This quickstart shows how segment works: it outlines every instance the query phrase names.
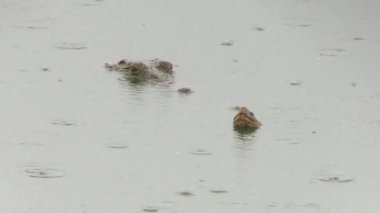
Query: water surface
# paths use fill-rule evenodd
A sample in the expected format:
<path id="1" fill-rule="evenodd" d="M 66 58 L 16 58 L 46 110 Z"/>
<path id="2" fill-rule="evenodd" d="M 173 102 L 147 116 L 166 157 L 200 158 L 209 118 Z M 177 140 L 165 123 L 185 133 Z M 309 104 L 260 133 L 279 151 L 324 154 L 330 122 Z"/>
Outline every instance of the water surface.
<path id="1" fill-rule="evenodd" d="M 78 212 L 288 212 L 376 212 L 380 207 L 380 174 L 377 169 L 380 158 L 380 94 L 379 53 L 380 49 L 379 4 L 376 0 L 348 1 L 343 5 L 340 1 L 321 2 L 306 0 L 264 1 L 201 1 L 181 2 L 173 0 L 149 1 L 116 1 L 96 0 L 45 1 L 41 0 L 22 1 L 4 0 L 0 2 L 0 132 L 1 212 L 25 213 Z M 175 83 L 167 85 L 155 84 L 133 84 L 124 80 L 120 74 L 106 71 L 103 67 L 104 62 L 114 63 L 123 58 L 140 59 L 151 59 L 156 57 L 172 61 L 176 66 Z M 232 118 L 236 112 L 230 108 L 238 105 L 250 108 L 263 124 L 262 128 L 252 134 L 241 134 L 232 129 Z M 177 94 L 177 88 L 189 87 L 195 92 L 188 95 Z M 231 41 L 229 45 L 221 45 L 223 41 Z"/>

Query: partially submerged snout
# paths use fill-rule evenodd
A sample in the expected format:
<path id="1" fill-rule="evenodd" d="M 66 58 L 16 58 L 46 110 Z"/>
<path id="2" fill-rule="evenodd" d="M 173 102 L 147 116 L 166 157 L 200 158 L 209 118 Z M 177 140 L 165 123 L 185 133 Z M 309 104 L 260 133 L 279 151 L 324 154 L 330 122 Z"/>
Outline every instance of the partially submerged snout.
<path id="1" fill-rule="evenodd" d="M 254 130 L 259 128 L 261 126 L 261 122 L 256 118 L 254 114 L 245 107 L 241 107 L 239 111 L 235 116 L 233 120 L 233 125 L 235 129 L 250 129 Z"/>
<path id="2" fill-rule="evenodd" d="M 173 65 L 172 63 L 167 61 L 161 60 L 156 59 L 155 62 L 156 60 L 156 68 L 168 73 L 173 73 Z"/>
<path id="3" fill-rule="evenodd" d="M 139 60 L 135 61 L 127 59 L 120 60 L 117 64 L 110 64 L 106 63 L 105 66 L 108 70 L 113 71 L 119 71 L 124 74 L 127 79 L 131 79 L 135 80 L 138 79 L 141 81 L 151 80 L 159 82 L 170 82 L 173 78 L 174 71 L 173 70 L 173 65 L 171 62 L 155 58 L 157 59 L 147 60 L 149 61 L 143 61 Z"/>

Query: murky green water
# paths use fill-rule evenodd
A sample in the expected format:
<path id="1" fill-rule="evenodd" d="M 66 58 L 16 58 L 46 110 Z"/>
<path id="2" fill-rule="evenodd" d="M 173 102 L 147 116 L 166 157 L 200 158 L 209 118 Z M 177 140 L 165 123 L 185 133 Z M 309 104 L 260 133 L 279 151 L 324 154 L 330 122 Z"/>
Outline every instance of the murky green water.
<path id="1" fill-rule="evenodd" d="M 118 1 L 96 0 L 46 1 L 41 0 L 23 1 L 0 0 L 0 184 L 1 212 L 25 213 L 78 212 L 96 213 L 109 212 L 276 212 L 377 212 L 380 208 L 380 174 L 378 170 L 380 130 L 380 50 L 379 3 L 374 1 L 321 2 L 306 0 L 266 1 L 198 1 L 181 2 L 173 0 L 151 1 Z M 133 84 L 123 79 L 120 73 L 105 71 L 103 64 L 125 58 L 148 60 L 156 57 L 171 61 L 176 65 L 175 84 Z M 250 108 L 264 125 L 253 134 L 241 134 L 232 129 L 232 119 L 236 112 L 230 108 L 238 105 Z M 196 92 L 186 95 L 178 94 L 177 88 L 189 87 Z"/>

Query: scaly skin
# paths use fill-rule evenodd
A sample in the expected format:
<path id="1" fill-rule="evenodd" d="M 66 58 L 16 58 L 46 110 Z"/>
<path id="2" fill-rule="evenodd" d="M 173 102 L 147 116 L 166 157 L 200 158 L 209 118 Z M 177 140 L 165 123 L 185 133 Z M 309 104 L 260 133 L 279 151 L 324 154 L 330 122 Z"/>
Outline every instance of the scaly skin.
<path id="1" fill-rule="evenodd" d="M 233 120 L 233 124 L 234 128 L 241 129 L 257 129 L 261 126 L 261 122 L 257 119 L 253 113 L 249 111 L 246 107 L 241 107 L 239 111 Z"/>
<path id="2" fill-rule="evenodd" d="M 142 81 L 149 80 L 160 81 L 164 82 L 173 78 L 173 67 L 172 63 L 163 60 L 155 59 L 147 61 L 134 61 L 125 59 L 120 61 L 116 64 L 110 64 L 106 63 L 105 66 L 108 70 L 113 71 L 119 71 L 130 77 L 136 78 Z"/>

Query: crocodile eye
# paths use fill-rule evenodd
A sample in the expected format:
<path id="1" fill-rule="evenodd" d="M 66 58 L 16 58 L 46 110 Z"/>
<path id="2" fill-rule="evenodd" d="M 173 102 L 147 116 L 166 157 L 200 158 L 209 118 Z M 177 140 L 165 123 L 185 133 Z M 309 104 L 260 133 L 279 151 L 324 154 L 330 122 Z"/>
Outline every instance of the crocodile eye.
<path id="1" fill-rule="evenodd" d="M 250 115 L 254 116 L 255 115 L 251 112 L 250 111 Z"/>
<path id="2" fill-rule="evenodd" d="M 126 64 L 126 61 L 124 60 L 122 60 L 118 62 L 119 65 Z"/>

